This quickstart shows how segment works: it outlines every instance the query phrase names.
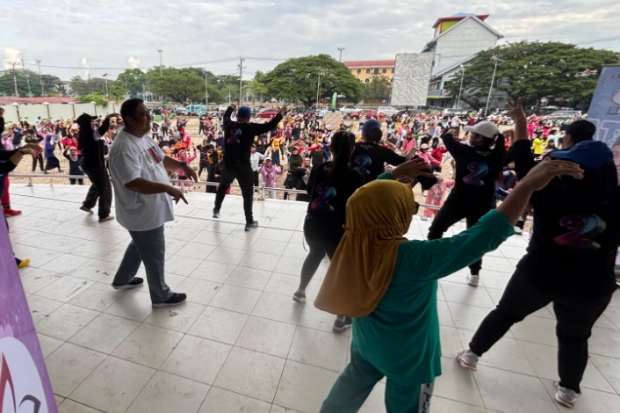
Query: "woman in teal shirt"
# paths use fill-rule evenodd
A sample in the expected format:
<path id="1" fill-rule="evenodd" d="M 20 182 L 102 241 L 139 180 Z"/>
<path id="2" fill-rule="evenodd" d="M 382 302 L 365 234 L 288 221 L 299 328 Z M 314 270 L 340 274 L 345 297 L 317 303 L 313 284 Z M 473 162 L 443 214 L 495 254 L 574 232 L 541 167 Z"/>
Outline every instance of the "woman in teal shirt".
<path id="1" fill-rule="evenodd" d="M 321 409 L 321 413 L 351 413 L 359 410 L 377 382 L 386 376 L 386 405 L 388 413 L 428 412 L 435 377 L 441 375 L 439 328 L 436 300 L 437 280 L 453 273 L 480 259 L 484 254 L 495 249 L 514 232 L 513 227 L 534 191 L 541 189 L 556 176 L 565 175 L 581 178 L 583 171 L 575 164 L 563 161 L 546 161 L 533 168 L 497 209 L 488 213 L 474 226 L 450 238 L 427 241 L 407 241 L 403 236 L 408 231 L 415 205 L 410 187 L 398 182 L 424 175 L 423 169 L 429 167 L 423 162 L 413 159 L 357 190 L 348 202 L 345 231 L 314 305 L 323 310 L 354 317 L 351 361 L 334 385 Z"/>

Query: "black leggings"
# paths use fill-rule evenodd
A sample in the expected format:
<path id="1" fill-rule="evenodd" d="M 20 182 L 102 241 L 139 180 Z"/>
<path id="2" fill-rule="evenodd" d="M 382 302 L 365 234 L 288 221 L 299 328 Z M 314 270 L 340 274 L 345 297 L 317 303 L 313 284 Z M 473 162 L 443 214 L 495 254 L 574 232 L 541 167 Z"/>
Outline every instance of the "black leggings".
<path id="1" fill-rule="evenodd" d="M 41 155 L 40 157 L 36 158 L 33 157 L 32 162 L 32 172 L 35 172 L 36 170 L 37 162 L 39 165 L 39 167 L 41 171 L 44 171 L 43 158 Z"/>
<path id="2" fill-rule="evenodd" d="M 588 360 L 588 341 L 593 325 L 603 312 L 612 298 L 612 294 L 593 296 L 576 293 L 561 293 L 552 291 L 533 282 L 537 278 L 544 278 L 547 271 L 533 265 L 524 265 L 520 263 L 508 284 L 498 305 L 483 321 L 469 344 L 471 351 L 480 356 L 486 352 L 516 323 L 521 321 L 527 316 L 553 302 L 554 310 L 557 319 L 556 332 L 558 343 L 558 370 L 561 386 L 580 392 L 580 385 Z"/>
<path id="3" fill-rule="evenodd" d="M 301 272 L 300 288 L 305 289 L 311 280 L 325 255 L 331 260 L 343 235 L 343 231 L 339 229 L 326 232 L 320 229 L 325 227 L 325 223 L 317 222 L 310 217 L 307 217 L 304 226 L 304 235 L 310 251 L 304 261 Z"/>
<path id="4" fill-rule="evenodd" d="M 467 227 L 469 228 L 478 222 L 480 218 L 488 212 L 491 208 L 491 201 L 489 200 L 487 206 L 471 206 L 473 199 L 459 199 L 450 195 L 435 217 L 429 229 L 428 238 L 430 240 L 442 238 L 444 233 L 454 224 L 465 218 Z M 478 260 L 469 266 L 471 274 L 479 275 L 482 265 L 482 260 Z"/>
<path id="5" fill-rule="evenodd" d="M 247 224 L 254 222 L 252 209 L 253 203 L 253 172 L 250 164 L 245 165 L 229 167 L 225 165 L 222 171 L 221 180 L 217 190 L 215 204 L 215 209 L 219 211 L 221 207 L 223 200 L 230 185 L 234 180 L 236 178 L 240 186 L 244 202 L 244 210 Z"/>

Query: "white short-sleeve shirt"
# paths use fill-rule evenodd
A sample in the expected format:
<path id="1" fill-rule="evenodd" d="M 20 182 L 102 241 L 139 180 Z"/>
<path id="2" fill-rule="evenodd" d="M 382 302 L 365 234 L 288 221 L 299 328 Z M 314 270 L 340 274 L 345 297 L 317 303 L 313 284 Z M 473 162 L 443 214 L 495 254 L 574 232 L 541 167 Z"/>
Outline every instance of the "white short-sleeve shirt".
<path id="1" fill-rule="evenodd" d="M 160 183 L 169 184 L 169 179 L 163 163 L 165 154 L 153 140 L 147 136 L 139 138 L 122 130 L 116 137 L 110 150 L 109 163 L 114 189 L 117 220 L 124 227 L 130 231 L 145 231 L 155 229 L 174 219 L 172 201 L 171 197 L 165 193 L 145 195 L 125 188 L 126 184 L 138 178 Z"/>

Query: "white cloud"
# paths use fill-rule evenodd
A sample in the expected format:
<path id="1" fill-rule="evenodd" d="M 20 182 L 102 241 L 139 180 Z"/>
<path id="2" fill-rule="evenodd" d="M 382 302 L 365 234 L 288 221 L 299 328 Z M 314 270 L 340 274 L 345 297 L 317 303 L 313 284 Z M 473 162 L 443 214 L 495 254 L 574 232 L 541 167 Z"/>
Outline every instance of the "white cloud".
<path id="1" fill-rule="evenodd" d="M 87 80 L 90 76 L 89 66 L 87 57 L 83 57 L 80 62 L 85 71 L 83 71 L 84 75 L 83 78 Z"/>
<path id="2" fill-rule="evenodd" d="M 21 52 L 19 49 L 11 48 L 4 48 L 4 58 L 2 62 L 5 70 L 12 69 L 13 67 L 13 63 L 20 67 L 22 66 Z"/>
<path id="3" fill-rule="evenodd" d="M 134 58 L 134 56 L 130 56 L 128 59 L 127 63 L 129 64 L 130 68 L 138 68 L 140 63 L 140 59 L 138 58 Z"/>

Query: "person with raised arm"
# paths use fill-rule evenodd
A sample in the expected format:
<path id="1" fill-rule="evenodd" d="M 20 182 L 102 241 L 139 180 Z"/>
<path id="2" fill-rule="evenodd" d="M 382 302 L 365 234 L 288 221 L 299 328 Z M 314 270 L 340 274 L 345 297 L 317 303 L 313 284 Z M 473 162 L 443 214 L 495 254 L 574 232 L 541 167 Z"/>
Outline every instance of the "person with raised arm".
<path id="1" fill-rule="evenodd" d="M 555 177 L 565 175 L 581 179 L 583 170 L 574 163 L 558 160 L 544 162 L 531 170 L 498 208 L 485 214 L 476 225 L 450 238 L 421 241 L 408 241 L 404 236 L 408 231 L 416 204 L 409 183 L 422 176 L 432 176 L 424 162 L 414 159 L 399 166 L 357 190 L 347 202 L 345 231 L 314 303 L 317 308 L 331 313 L 353 317 L 351 352 L 350 362 L 337 380 L 321 408 L 320 413 L 353 413 L 359 410 L 377 382 L 386 377 L 385 401 L 388 412 L 429 412 L 435 378 L 441 374 L 441 352 L 437 303 L 438 280 L 451 274 L 479 259 L 486 253 L 493 250 L 514 233 L 514 224 L 533 193 L 542 189 Z"/>
<path id="2" fill-rule="evenodd" d="M 566 128 L 563 150 L 550 152 L 537 166 L 531 155 L 531 144 L 527 132 L 527 121 L 519 99 L 517 103 L 509 102 L 509 115 L 515 122 L 515 141 L 512 148 L 517 176 L 520 180 L 507 200 L 517 191 L 523 191 L 522 187 L 533 172 L 551 163 L 569 161 L 583 169 L 583 180 L 569 176 L 557 178 L 531 196 L 530 204 L 533 208 L 533 230 L 526 254 L 519 262 L 497 306 L 483 321 L 469 344 L 469 348 L 458 354 L 457 359 L 463 367 L 475 370 L 479 359 L 517 322 L 552 303 L 557 321 L 556 332 L 558 343 L 558 374 L 560 379 L 555 401 L 570 408 L 574 406 L 580 393 L 580 386 L 588 361 L 588 341 L 594 324 L 609 304 L 616 289 L 614 270 L 616 255 L 620 242 L 620 189 L 612 152 L 605 143 L 593 140 L 596 129 L 593 123 L 583 120 L 575 121 Z"/>
<path id="3" fill-rule="evenodd" d="M 215 205 L 213 211 L 213 218 L 219 218 L 221 206 L 227 191 L 233 181 L 237 178 L 242 194 L 246 221 L 245 230 L 249 231 L 258 227 L 258 222 L 254 220 L 252 208 L 253 204 L 253 172 L 250 160 L 252 143 L 254 143 L 254 137 L 275 129 L 282 118 L 287 112 L 287 107 L 283 106 L 277 115 L 272 118 L 269 122 L 262 124 L 250 122 L 251 114 L 250 108 L 244 105 L 238 108 L 236 121 L 231 120 L 232 114 L 236 107 L 234 103 L 225 111 L 223 124 L 224 134 L 224 167 L 222 172 L 221 181 L 216 194 Z"/>

